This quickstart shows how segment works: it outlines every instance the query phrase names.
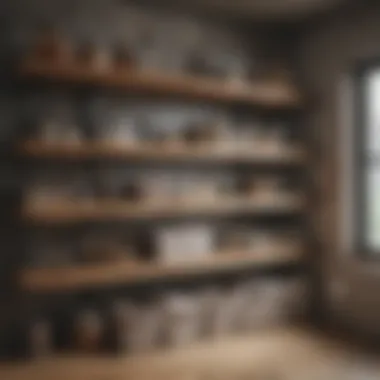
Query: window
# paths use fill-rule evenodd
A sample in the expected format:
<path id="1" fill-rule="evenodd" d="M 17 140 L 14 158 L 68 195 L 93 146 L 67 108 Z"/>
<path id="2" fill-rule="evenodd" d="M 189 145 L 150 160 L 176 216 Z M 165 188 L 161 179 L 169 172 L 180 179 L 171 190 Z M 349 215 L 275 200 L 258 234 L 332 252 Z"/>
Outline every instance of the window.
<path id="1" fill-rule="evenodd" d="M 368 65 L 358 71 L 356 93 L 356 132 L 354 141 L 356 150 L 356 174 L 355 178 L 356 198 L 356 215 L 357 247 L 360 251 L 370 255 L 376 255 L 380 258 L 380 63 Z"/>

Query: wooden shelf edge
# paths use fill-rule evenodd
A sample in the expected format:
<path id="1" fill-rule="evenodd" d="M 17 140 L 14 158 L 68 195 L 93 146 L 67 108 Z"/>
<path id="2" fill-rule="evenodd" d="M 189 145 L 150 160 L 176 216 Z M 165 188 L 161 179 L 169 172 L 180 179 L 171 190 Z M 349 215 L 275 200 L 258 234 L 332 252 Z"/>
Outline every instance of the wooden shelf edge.
<path id="1" fill-rule="evenodd" d="M 211 144 L 193 148 L 181 147 L 172 147 L 156 144 L 146 144 L 139 146 L 118 145 L 114 143 L 98 142 L 89 142 L 77 144 L 65 143 L 47 143 L 36 140 L 23 141 L 18 145 L 17 150 L 20 154 L 30 157 L 53 158 L 53 157 L 73 159 L 100 158 L 150 159 L 161 160 L 175 160 L 179 159 L 190 160 L 224 161 L 239 162 L 292 164 L 293 163 L 303 163 L 306 157 L 305 153 L 302 149 L 290 148 L 281 152 L 261 152 L 253 150 L 253 152 L 245 153 L 217 150 Z"/>
<path id="2" fill-rule="evenodd" d="M 38 292 L 61 291 L 108 285 L 126 284 L 177 277 L 238 270 L 253 266 L 286 265 L 299 263 L 301 259 L 301 249 L 284 250 L 270 252 L 230 254 L 215 254 L 220 257 L 192 263 L 171 265 L 148 264 L 125 262 L 115 262 L 75 267 L 61 268 L 24 269 L 19 275 L 21 289 L 31 292 Z"/>
<path id="3" fill-rule="evenodd" d="M 212 78 L 207 78 L 189 75 L 174 75 L 162 73 L 155 71 L 144 71 L 136 69 L 128 69 L 107 71 L 94 69 L 89 67 L 67 62 L 51 62 L 33 57 L 29 57 L 21 64 L 19 72 L 22 77 L 31 78 L 40 78 L 53 81 L 60 81 L 81 84 L 99 85 L 118 88 L 136 92 L 141 92 L 164 95 L 171 95 L 209 100 L 214 101 L 246 103 L 259 106 L 274 108 L 298 108 L 301 103 L 301 97 L 297 89 L 292 84 L 272 81 L 257 81 L 248 85 L 244 84 L 238 84 Z"/>
<path id="4" fill-rule="evenodd" d="M 290 196 L 276 201 L 272 199 L 229 199 L 214 201 L 174 203 L 166 204 L 162 202 L 136 204 L 136 203 L 117 201 L 83 201 L 73 202 L 65 201 L 42 205 L 37 207 L 26 203 L 22 209 L 22 213 L 23 219 L 32 222 L 60 223 L 61 222 L 78 222 L 92 220 L 119 219 L 142 219 L 161 218 L 182 217 L 202 215 L 218 216 L 219 215 L 239 213 L 288 213 L 302 211 L 304 204 L 303 198 L 299 196 Z"/>
<path id="5" fill-rule="evenodd" d="M 87 380 L 92 379 L 123 380 L 146 380 L 161 379 L 172 380 L 186 377 L 222 379 L 251 378 L 256 379 L 258 374 L 268 375 L 266 369 L 274 367 L 276 375 L 298 379 L 315 377 L 322 371 L 326 379 L 336 379 L 333 365 L 331 371 L 326 371 L 330 363 L 345 363 L 356 352 L 346 344 L 302 323 L 287 322 L 258 327 L 252 331 L 202 338 L 186 345 L 171 347 L 160 347 L 148 352 L 110 356 L 103 353 L 83 354 L 71 351 L 55 353 L 50 356 L 23 361 L 5 361 L 0 364 L 0 378 L 4 380 L 49 380 L 54 379 Z M 303 362 L 300 366 L 300 357 Z M 311 376 L 305 375 L 311 372 Z"/>

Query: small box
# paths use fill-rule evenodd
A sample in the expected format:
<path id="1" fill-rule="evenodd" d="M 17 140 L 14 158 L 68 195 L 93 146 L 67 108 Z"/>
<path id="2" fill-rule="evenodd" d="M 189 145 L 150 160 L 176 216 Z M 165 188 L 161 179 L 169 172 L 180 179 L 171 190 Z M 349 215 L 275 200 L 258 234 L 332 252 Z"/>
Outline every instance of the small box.
<path id="1" fill-rule="evenodd" d="M 166 227 L 157 229 L 155 233 L 156 239 L 157 260 L 162 264 L 167 265 L 189 263 L 196 261 L 206 260 L 211 257 L 215 247 L 215 230 L 213 227 L 205 225 L 187 225 L 189 226 L 175 227 Z"/>

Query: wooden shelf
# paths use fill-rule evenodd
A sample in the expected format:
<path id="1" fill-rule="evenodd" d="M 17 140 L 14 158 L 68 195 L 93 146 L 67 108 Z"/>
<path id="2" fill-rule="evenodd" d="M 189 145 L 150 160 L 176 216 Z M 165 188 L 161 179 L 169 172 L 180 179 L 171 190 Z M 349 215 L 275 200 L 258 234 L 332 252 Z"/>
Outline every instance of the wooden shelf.
<path id="1" fill-rule="evenodd" d="M 69 354 L 56 354 L 48 357 L 26 361 L 4 362 L 0 364 L 0 379 L 5 380 L 156 380 L 182 380 L 191 378 L 209 380 L 244 379 L 310 379 L 315 378 L 336 379 L 347 379 L 352 370 L 365 368 L 368 359 L 365 355 L 359 357 L 354 347 L 339 339 L 334 340 L 331 334 L 322 334 L 320 330 L 294 326 L 275 326 L 272 325 L 258 328 L 251 332 L 244 332 L 236 336 L 208 337 L 201 341 L 188 344 L 183 347 L 158 348 L 152 352 L 131 355 L 119 355 L 112 357 L 102 354 L 81 354 L 77 352 Z M 363 374 L 375 379 L 380 377 L 380 368 L 376 362 Z M 356 353 L 357 360 L 351 360 Z"/>
<path id="2" fill-rule="evenodd" d="M 305 152 L 301 149 L 294 148 L 284 149 L 281 151 L 273 152 L 253 148 L 250 152 L 232 151 L 217 149 L 213 146 L 206 144 L 197 147 L 175 146 L 170 146 L 162 144 L 151 144 L 145 143 L 140 145 L 126 145 L 103 142 L 88 142 L 79 144 L 63 143 L 47 143 L 35 140 L 32 140 L 21 143 L 17 150 L 22 154 L 29 157 L 46 158 L 82 159 L 99 158 L 115 158 L 126 159 L 149 160 L 170 161 L 177 160 L 231 162 L 281 164 L 300 164 L 305 162 Z"/>
<path id="3" fill-rule="evenodd" d="M 60 291 L 96 287 L 106 285 L 128 284 L 164 278 L 173 278 L 191 275 L 213 273 L 250 268 L 257 266 L 297 264 L 301 258 L 301 251 L 299 247 L 286 247 L 282 246 L 268 251 L 247 253 L 224 253 L 214 254 L 211 258 L 206 260 L 173 265 L 151 264 L 127 261 L 95 264 L 83 266 L 59 268 L 26 269 L 21 272 L 20 283 L 22 289 L 32 292 Z"/>
<path id="4" fill-rule="evenodd" d="M 267 197 L 243 199 L 237 199 L 229 198 L 211 201 L 207 199 L 173 203 L 158 202 L 144 203 L 125 202 L 117 200 L 95 201 L 78 201 L 76 202 L 64 200 L 57 202 L 52 202 L 45 201 L 40 204 L 34 204 L 31 202 L 25 202 L 22 212 L 25 219 L 35 222 L 51 223 L 74 222 L 114 219 L 139 219 L 162 218 L 181 217 L 202 215 L 215 216 L 238 213 L 238 214 L 265 213 L 272 214 L 297 212 L 302 211 L 304 204 L 303 198 L 295 195 L 276 197 Z"/>
<path id="5" fill-rule="evenodd" d="M 258 81 L 249 84 L 243 83 L 239 84 L 211 78 L 206 78 L 189 75 L 174 75 L 161 73 L 153 71 L 144 71 L 133 69 L 107 71 L 79 65 L 74 63 L 54 62 L 29 57 L 21 66 L 20 71 L 21 76 L 29 78 L 39 78 L 52 81 L 66 82 L 76 84 L 103 86 L 123 89 L 132 93 L 142 93 L 164 95 L 212 101 L 245 103 L 257 106 L 273 108 L 290 108 L 299 107 L 301 102 L 300 95 L 296 88 L 290 84 L 277 81 Z"/>

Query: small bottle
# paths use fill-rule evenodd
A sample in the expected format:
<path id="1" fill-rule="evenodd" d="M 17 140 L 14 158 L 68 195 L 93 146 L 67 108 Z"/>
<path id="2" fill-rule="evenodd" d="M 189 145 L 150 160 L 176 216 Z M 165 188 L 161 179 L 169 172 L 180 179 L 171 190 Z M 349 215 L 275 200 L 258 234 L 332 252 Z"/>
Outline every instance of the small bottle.
<path id="1" fill-rule="evenodd" d="M 74 328 L 75 330 L 75 340 L 76 346 L 80 351 L 91 352 L 97 352 L 101 350 L 102 343 L 104 330 L 104 323 L 100 315 L 96 311 L 90 310 L 85 310 L 80 312 L 76 319 Z"/>
<path id="2" fill-rule="evenodd" d="M 121 69 L 119 70 L 127 69 L 131 68 L 134 64 L 134 58 L 130 50 L 127 46 L 120 44 L 115 47 L 113 57 L 113 64 L 116 69 Z"/>
<path id="3" fill-rule="evenodd" d="M 73 55 L 73 51 L 71 43 L 63 36 L 53 29 L 48 26 L 46 27 L 44 26 L 41 30 L 32 48 L 32 53 L 37 59 L 46 60 L 51 61 L 49 62 L 65 63 L 71 60 Z"/>
<path id="4" fill-rule="evenodd" d="M 118 352 L 123 353 L 127 351 L 129 347 L 129 334 L 131 326 L 131 315 L 132 317 L 131 307 L 129 303 L 124 301 L 115 301 L 112 306 L 112 321 L 114 336 L 115 347 Z"/>
<path id="5" fill-rule="evenodd" d="M 42 318 L 34 321 L 31 325 L 29 331 L 28 344 L 30 353 L 32 357 L 45 357 L 51 354 L 53 349 L 52 327 L 49 321 Z"/>

